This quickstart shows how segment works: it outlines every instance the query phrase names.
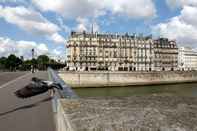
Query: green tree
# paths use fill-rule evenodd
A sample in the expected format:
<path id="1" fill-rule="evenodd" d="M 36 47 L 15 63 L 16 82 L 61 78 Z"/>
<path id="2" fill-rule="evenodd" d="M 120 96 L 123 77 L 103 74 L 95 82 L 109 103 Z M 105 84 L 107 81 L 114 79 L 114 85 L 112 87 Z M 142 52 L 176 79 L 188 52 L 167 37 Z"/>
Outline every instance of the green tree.
<path id="1" fill-rule="evenodd" d="M 50 59 L 49 58 L 47 55 L 42 55 L 38 56 L 37 60 L 39 64 L 48 64 Z"/>
<path id="2" fill-rule="evenodd" d="M 46 70 L 46 69 L 48 65 L 50 60 L 48 56 L 46 55 L 40 55 L 39 57 L 38 55 L 37 61 L 38 65 L 38 69 L 42 70 Z"/>
<path id="3" fill-rule="evenodd" d="M 19 69 L 19 66 L 22 65 L 22 60 L 14 55 L 15 54 L 12 54 L 8 56 L 6 64 L 6 68 L 12 71 L 17 70 L 15 69 Z"/>
<path id="4" fill-rule="evenodd" d="M 48 66 L 52 67 L 54 69 L 59 69 L 65 67 L 65 63 L 61 63 L 53 59 L 51 59 L 46 55 L 41 55 L 37 57 L 37 59 L 33 58 L 35 59 L 28 60 L 24 60 L 23 56 L 18 57 L 13 54 L 12 54 L 7 57 L 9 58 L 3 57 L 1 57 L 0 60 L 0 70 L 9 70 L 13 71 L 16 70 L 23 70 L 28 71 L 26 70 L 31 70 L 33 64 L 34 66 L 34 68 L 41 70 L 46 70 Z"/>
<path id="5" fill-rule="evenodd" d="M 12 71 L 15 70 L 17 58 L 15 55 L 12 54 L 8 56 L 6 64 L 6 68 Z"/>
<path id="6" fill-rule="evenodd" d="M 0 68 L 1 70 L 5 70 L 6 69 L 6 65 L 7 59 L 6 57 L 1 57 L 0 60 Z"/>

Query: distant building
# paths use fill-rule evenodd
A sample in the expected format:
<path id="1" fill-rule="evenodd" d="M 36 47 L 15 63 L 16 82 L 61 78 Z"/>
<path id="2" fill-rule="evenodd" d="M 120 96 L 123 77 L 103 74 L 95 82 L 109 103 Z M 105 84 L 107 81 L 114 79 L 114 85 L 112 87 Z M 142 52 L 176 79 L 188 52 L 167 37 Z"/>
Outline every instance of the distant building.
<path id="1" fill-rule="evenodd" d="M 179 69 L 182 70 L 197 70 L 197 51 L 195 51 L 192 49 L 188 47 L 182 47 L 180 48 L 179 49 L 179 54 L 178 61 Z"/>
<path id="2" fill-rule="evenodd" d="M 126 35 L 110 34 L 87 33 L 85 32 L 82 33 L 78 32 L 72 32 L 70 37 L 67 43 L 68 53 L 67 59 L 68 65 L 71 70 L 108 70 L 117 71 L 115 70 L 124 71 L 140 71 L 138 70 L 149 71 L 154 70 L 154 65 L 153 61 L 154 53 L 154 45 L 153 41 L 151 37 L 147 37 L 132 35 L 124 34 Z"/>
<path id="3" fill-rule="evenodd" d="M 76 32 L 72 32 L 70 37 L 67 43 L 67 51 L 68 49 L 67 58 L 67 65 L 70 70 L 79 70 L 83 71 L 94 70 L 99 70 L 122 71 L 141 71 L 164 70 L 176 70 L 178 66 L 178 50 L 175 41 L 168 41 L 168 39 L 163 39 L 153 40 L 151 36 L 145 37 L 141 35 L 139 36 L 126 34 L 122 35 L 116 34 L 102 34 L 98 33 Z"/>
<path id="4" fill-rule="evenodd" d="M 164 71 L 169 70 L 174 71 L 172 70 L 177 70 L 178 68 L 178 49 L 175 41 L 170 41 L 166 38 L 160 38 L 156 40 L 154 40 L 154 55 L 155 55 L 154 59 L 154 63 L 155 69 L 156 71 L 160 71 L 162 70 Z"/>

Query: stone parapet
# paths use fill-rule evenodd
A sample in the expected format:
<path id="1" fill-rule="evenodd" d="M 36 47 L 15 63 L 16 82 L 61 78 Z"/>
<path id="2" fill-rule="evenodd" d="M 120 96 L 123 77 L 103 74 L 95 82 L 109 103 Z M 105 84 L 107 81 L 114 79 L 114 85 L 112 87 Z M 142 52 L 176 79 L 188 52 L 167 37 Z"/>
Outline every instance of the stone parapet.
<path id="1" fill-rule="evenodd" d="M 142 85 L 161 84 L 182 83 L 187 82 L 197 82 L 197 71 L 157 71 L 153 72 L 59 72 L 59 76 L 69 85 L 74 88 L 77 87 L 90 87 L 117 86 L 123 86 L 138 85 Z"/>
<path id="2" fill-rule="evenodd" d="M 93 98 L 73 100 L 69 100 L 63 99 L 59 101 L 60 110 L 58 110 L 59 114 L 59 126 L 58 131 L 143 131 L 180 131 L 192 131 L 197 130 L 197 99 L 194 97 L 185 97 L 165 95 L 165 96 L 154 95 L 152 96 L 135 96 L 123 98 Z"/>

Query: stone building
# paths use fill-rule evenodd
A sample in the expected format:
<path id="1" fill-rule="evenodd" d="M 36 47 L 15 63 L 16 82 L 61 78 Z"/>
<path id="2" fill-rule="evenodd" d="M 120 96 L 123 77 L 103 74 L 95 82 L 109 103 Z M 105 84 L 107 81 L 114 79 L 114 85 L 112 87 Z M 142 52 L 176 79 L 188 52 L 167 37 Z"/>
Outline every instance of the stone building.
<path id="1" fill-rule="evenodd" d="M 160 39 L 154 40 L 154 56 L 155 54 L 154 61 L 154 66 L 156 71 L 164 71 L 171 70 L 171 71 L 179 69 L 178 68 L 178 49 L 175 41 L 171 41 L 166 38 L 158 38 Z"/>
<path id="2" fill-rule="evenodd" d="M 197 70 L 197 51 L 195 51 L 192 49 L 188 47 L 183 47 L 179 48 L 178 63 L 179 69 L 182 70 Z"/>
<path id="3" fill-rule="evenodd" d="M 177 68 L 177 64 L 178 52 L 175 41 L 168 41 L 168 39 L 163 39 L 153 40 L 151 36 L 145 37 L 141 35 L 137 36 L 135 34 L 131 35 L 127 34 L 127 33 L 123 35 L 115 34 L 88 33 L 88 32 L 72 32 L 70 37 L 67 43 L 67 61 L 69 70 L 82 70 L 80 71 L 89 70 L 99 70 L 122 71 L 141 71 L 164 70 L 174 70 Z"/>
<path id="4" fill-rule="evenodd" d="M 141 70 L 146 71 L 154 70 L 153 58 L 154 56 L 154 45 L 153 41 L 151 37 L 147 37 L 132 35 L 124 34 L 126 35 L 110 34 L 105 34 L 81 32 L 72 32 L 70 37 L 67 43 L 68 54 L 67 58 L 69 70 L 109 70 L 116 71 L 114 70 L 127 71 L 137 71 Z"/>

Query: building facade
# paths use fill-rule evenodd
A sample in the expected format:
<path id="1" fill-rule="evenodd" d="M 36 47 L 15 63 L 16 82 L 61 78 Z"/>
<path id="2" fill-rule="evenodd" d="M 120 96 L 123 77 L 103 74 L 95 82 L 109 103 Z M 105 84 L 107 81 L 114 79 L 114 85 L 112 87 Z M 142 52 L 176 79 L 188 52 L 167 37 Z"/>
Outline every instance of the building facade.
<path id="1" fill-rule="evenodd" d="M 139 36 L 126 34 L 122 35 L 114 34 L 101 34 L 97 33 L 77 32 L 72 32 L 70 37 L 67 43 L 67 65 L 70 71 L 71 70 L 87 71 L 92 70 L 99 70 L 122 71 L 149 71 L 156 70 L 155 65 L 155 57 L 159 56 L 158 59 L 164 57 L 163 53 L 165 52 L 169 53 L 166 55 L 173 60 L 169 60 L 167 61 L 172 63 L 166 63 L 165 59 L 161 61 L 157 61 L 161 65 L 157 66 L 157 70 L 162 70 L 163 66 L 171 68 L 175 68 L 176 64 L 175 63 L 178 60 L 174 60 L 174 59 L 178 57 L 172 57 L 172 52 L 176 49 L 176 43 L 170 41 L 166 44 L 171 46 L 166 50 L 163 48 L 164 51 L 160 49 L 160 45 L 164 44 L 153 40 L 151 36 L 144 37 L 143 35 Z M 177 53 L 178 56 L 178 50 Z M 176 53 L 173 54 L 176 55 Z"/>
<path id="2" fill-rule="evenodd" d="M 178 49 L 175 41 L 170 41 L 166 38 L 160 38 L 156 40 L 154 40 L 154 53 L 155 57 L 154 62 L 155 70 L 158 71 L 167 71 L 172 70 L 170 71 L 177 70 L 178 68 Z"/>
<path id="3" fill-rule="evenodd" d="M 195 51 L 192 49 L 188 47 L 183 47 L 179 48 L 178 63 L 179 69 L 182 70 L 197 70 L 197 51 Z"/>

